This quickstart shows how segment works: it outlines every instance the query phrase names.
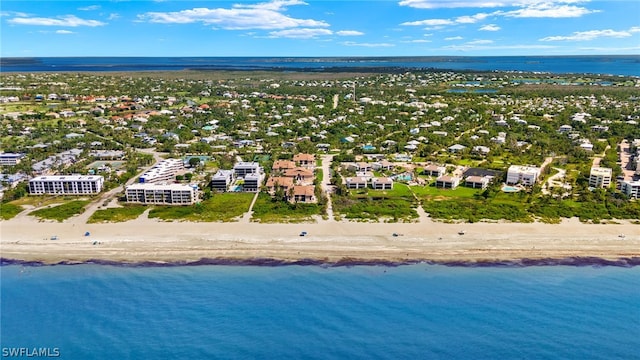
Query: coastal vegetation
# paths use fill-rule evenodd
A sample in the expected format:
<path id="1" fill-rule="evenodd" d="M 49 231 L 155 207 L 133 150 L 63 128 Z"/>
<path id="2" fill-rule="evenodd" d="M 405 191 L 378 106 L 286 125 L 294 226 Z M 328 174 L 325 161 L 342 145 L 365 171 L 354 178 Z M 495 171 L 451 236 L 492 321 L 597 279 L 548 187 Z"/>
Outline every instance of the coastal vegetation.
<path id="1" fill-rule="evenodd" d="M 18 205 L 13 204 L 9 203 L 0 203 L 0 217 L 4 220 L 10 220 L 24 210 L 24 208 Z"/>
<path id="2" fill-rule="evenodd" d="M 147 208 L 147 207 L 139 205 L 135 205 L 127 204 L 122 207 L 101 209 L 95 211 L 90 217 L 87 222 L 90 223 L 118 222 L 123 222 L 133 220 L 139 217 Z"/>
<path id="3" fill-rule="evenodd" d="M 183 158 L 188 169 L 176 176 L 175 182 L 199 187 L 199 203 L 189 206 L 150 206 L 149 217 L 169 221 L 236 221 L 248 211 L 253 193 L 217 193 L 210 189 L 212 176 L 218 169 L 230 169 L 238 161 L 258 161 L 269 177 L 275 160 L 291 160 L 295 154 L 306 153 L 317 155 L 313 177 L 315 200 L 310 203 L 280 200 L 261 192 L 251 210 L 252 222 L 304 222 L 327 216 L 327 196 L 331 196 L 334 218 L 355 221 L 411 222 L 417 219 L 419 206 L 434 219 L 445 221 L 554 221 L 575 216 L 588 223 L 640 218 L 640 203 L 619 189 L 620 182 L 637 179 L 640 109 L 639 78 L 580 74 L 427 71 L 414 70 L 347 73 L 206 71 L 118 73 L 1 73 L 0 134 L 1 151 L 26 155 L 19 163 L 0 169 L 13 178 L 3 178 L 2 219 L 13 218 L 22 207 L 76 204 L 59 214 L 80 212 L 73 197 L 27 196 L 26 180 L 38 174 L 96 174 L 105 177 L 105 191 L 136 181 L 141 172 L 160 158 Z M 486 189 L 468 188 L 462 183 L 455 189 L 435 187 L 435 177 L 426 175 L 422 169 L 431 163 L 443 167 L 447 176 L 460 176 L 467 169 L 496 170 L 499 174 Z M 393 190 L 347 189 L 344 181 L 360 173 L 348 167 L 361 162 L 372 164 L 382 160 L 392 162 L 392 167 L 366 175 L 394 178 Z M 536 184 L 511 194 L 500 190 L 510 165 L 539 165 L 546 163 Z M 146 206 L 100 209 L 90 216 L 90 222 L 126 221 L 140 216 Z M 612 168 L 612 184 L 604 188 L 589 187 L 589 172 L 593 166 Z M 323 172 L 321 154 L 334 154 L 330 175 Z M 629 158 L 622 162 L 621 143 L 629 144 Z M 319 185 L 326 177 L 332 179 L 326 194 Z"/>
<path id="4" fill-rule="evenodd" d="M 242 193 L 238 194 L 230 193 L 216 194 L 208 199 L 191 206 L 154 206 L 149 213 L 149 218 L 157 218 L 164 221 L 186 221 L 209 222 L 223 222 L 234 221 L 248 211 L 252 199 L 254 194 L 248 193 Z"/>
<path id="5" fill-rule="evenodd" d="M 72 217 L 73 216 L 78 215 L 84 212 L 84 207 L 91 202 L 88 200 L 74 200 L 58 205 L 51 206 L 32 211 L 28 215 L 39 218 L 43 220 L 53 220 L 61 222 Z"/>

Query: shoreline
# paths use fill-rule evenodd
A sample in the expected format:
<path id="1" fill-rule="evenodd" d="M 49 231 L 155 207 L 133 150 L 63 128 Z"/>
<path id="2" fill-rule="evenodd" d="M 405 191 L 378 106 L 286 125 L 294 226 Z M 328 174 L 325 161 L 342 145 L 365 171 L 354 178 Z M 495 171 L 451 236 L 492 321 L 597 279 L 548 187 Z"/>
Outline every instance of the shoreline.
<path id="1" fill-rule="evenodd" d="M 640 266 L 640 234 L 638 225 L 626 222 L 618 224 L 584 224 L 575 219 L 566 219 L 560 224 L 526 223 L 492 223 L 454 224 L 425 221 L 414 223 L 360 223 L 327 221 L 295 224 L 162 222 L 151 219 L 141 219 L 120 223 L 86 224 L 41 222 L 25 217 L 0 222 L 0 257 L 2 265 L 18 264 L 27 265 L 79 264 L 83 263 L 128 266 L 228 265 L 269 266 L 302 265 L 335 266 L 373 265 L 394 266 L 420 263 L 439 264 L 449 266 L 510 266 L 514 267 L 544 265 L 607 266 Z M 298 235 L 304 231 L 308 232 L 306 236 Z"/>

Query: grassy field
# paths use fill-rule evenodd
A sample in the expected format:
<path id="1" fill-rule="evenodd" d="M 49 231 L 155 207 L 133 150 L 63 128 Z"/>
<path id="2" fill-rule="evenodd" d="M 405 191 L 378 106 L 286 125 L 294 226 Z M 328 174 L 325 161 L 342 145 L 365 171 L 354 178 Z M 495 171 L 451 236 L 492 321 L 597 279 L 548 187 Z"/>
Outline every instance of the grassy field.
<path id="1" fill-rule="evenodd" d="M 0 218 L 3 220 L 7 220 L 11 219 L 24 210 L 24 208 L 18 205 L 16 205 L 12 203 L 0 203 Z"/>
<path id="2" fill-rule="evenodd" d="M 482 189 L 475 189 L 463 186 L 459 186 L 455 189 L 447 189 L 437 188 L 431 185 L 425 186 L 412 186 L 411 189 L 419 198 L 429 199 L 432 198 L 472 198 L 478 193 L 482 192 Z"/>
<path id="3" fill-rule="evenodd" d="M 359 221 L 409 222 L 416 219 L 418 215 L 415 209 L 417 202 L 413 195 L 410 188 L 406 184 L 395 183 L 393 190 L 374 190 L 368 189 L 352 190 L 348 196 L 333 196 L 333 207 L 334 211 L 337 216 L 344 216 L 346 219 Z"/>
<path id="4" fill-rule="evenodd" d="M 322 215 L 323 209 L 319 204 L 301 204 L 303 203 L 293 204 L 287 203 L 283 201 L 273 201 L 268 194 L 261 193 L 253 207 L 252 221 L 267 223 L 289 223 L 310 222 L 314 221 L 313 215 Z"/>
<path id="5" fill-rule="evenodd" d="M 247 212 L 254 194 L 250 193 L 225 193 L 214 195 L 209 199 L 197 204 L 189 206 L 155 206 L 149 213 L 149 218 L 158 218 L 165 221 L 180 220 L 202 222 L 216 222 L 218 221 L 227 222 L 231 221 Z"/>
<path id="6" fill-rule="evenodd" d="M 33 211 L 28 214 L 42 219 L 49 220 L 55 220 L 61 222 L 75 215 L 81 214 L 84 210 L 85 206 L 91 202 L 87 200 L 74 200 L 60 205 L 54 206 Z"/>
<path id="7" fill-rule="evenodd" d="M 126 221 L 133 220 L 140 216 L 148 207 L 140 205 L 125 205 L 124 207 L 118 208 L 111 208 L 103 209 L 95 211 L 92 215 L 88 220 L 88 223 L 120 222 L 124 222 Z"/>

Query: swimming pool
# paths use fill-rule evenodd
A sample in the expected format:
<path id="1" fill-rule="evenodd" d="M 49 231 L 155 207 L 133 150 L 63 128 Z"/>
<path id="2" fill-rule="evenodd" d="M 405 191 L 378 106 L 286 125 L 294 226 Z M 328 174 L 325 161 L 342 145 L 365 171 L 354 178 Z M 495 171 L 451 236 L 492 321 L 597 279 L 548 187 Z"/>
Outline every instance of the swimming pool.
<path id="1" fill-rule="evenodd" d="M 505 186 L 502 187 L 502 191 L 505 192 L 516 192 L 520 191 L 520 188 L 505 185 Z"/>

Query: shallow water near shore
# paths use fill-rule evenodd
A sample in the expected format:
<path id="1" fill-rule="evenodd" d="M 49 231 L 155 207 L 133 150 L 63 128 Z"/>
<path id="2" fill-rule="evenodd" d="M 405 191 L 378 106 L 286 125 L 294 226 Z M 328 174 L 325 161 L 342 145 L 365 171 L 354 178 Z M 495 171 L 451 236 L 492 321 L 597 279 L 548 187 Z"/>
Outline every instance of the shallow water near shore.
<path id="1" fill-rule="evenodd" d="M 381 266 L 325 267 L 313 266 L 256 267 L 246 266 L 119 267 L 106 265 L 32 266 L 9 265 L 0 267 L 2 348 L 57 348 L 62 359 L 222 358 L 227 359 L 250 358 L 389 358 L 537 358 L 634 359 L 640 343 L 640 267 L 608 267 L 535 266 L 522 268 L 481 267 L 475 268 L 418 264 L 395 267 Z"/>

